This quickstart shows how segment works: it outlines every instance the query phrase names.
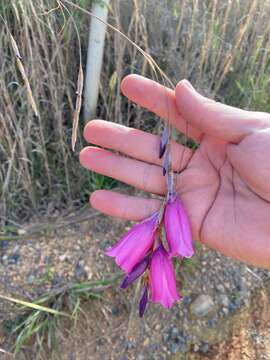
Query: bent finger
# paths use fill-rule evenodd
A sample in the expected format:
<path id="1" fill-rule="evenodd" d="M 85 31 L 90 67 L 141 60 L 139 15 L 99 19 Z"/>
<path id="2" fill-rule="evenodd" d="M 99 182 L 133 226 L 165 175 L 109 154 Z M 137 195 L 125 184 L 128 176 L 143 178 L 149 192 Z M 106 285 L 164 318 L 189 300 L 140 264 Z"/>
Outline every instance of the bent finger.
<path id="1" fill-rule="evenodd" d="M 236 143 L 240 141 L 246 136 L 262 129 L 270 127 L 270 115 L 266 113 L 250 111 L 244 110 L 216 102 L 201 95 L 185 80 L 178 83 L 175 90 L 177 107 L 179 112 L 186 121 L 192 126 L 199 130 L 203 133 L 217 138 L 221 140 Z"/>
<path id="2" fill-rule="evenodd" d="M 194 140 L 199 141 L 202 135 L 201 131 L 189 125 L 188 128 L 185 118 L 180 114 L 176 105 L 175 95 L 174 91 L 156 82 L 141 76 L 132 74 L 134 75 L 129 75 L 124 78 L 121 85 L 121 89 L 124 95 L 128 97 L 130 100 L 154 113 L 163 119 L 168 121 L 178 130 Z"/>

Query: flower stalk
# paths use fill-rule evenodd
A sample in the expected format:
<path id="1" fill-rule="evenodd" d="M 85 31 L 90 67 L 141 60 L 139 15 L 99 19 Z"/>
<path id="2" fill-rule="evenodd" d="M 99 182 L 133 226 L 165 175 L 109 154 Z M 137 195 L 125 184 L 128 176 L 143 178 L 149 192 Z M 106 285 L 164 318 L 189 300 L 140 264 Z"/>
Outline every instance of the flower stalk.
<path id="1" fill-rule="evenodd" d="M 183 298 L 177 291 L 176 276 L 172 261 L 173 256 L 180 259 L 193 256 L 194 252 L 192 241 L 192 235 L 188 216 L 182 203 L 174 188 L 174 177 L 170 144 L 171 126 L 167 121 L 161 136 L 158 156 L 162 159 L 162 174 L 166 177 L 167 192 L 159 211 L 131 228 L 119 241 L 119 242 L 105 253 L 109 256 L 114 257 L 117 264 L 126 274 L 119 288 L 124 289 L 140 277 L 143 277 L 143 285 L 141 298 L 139 302 L 139 316 L 142 317 L 146 310 L 148 302 L 160 303 L 165 308 L 171 308 L 176 301 Z M 164 241 L 162 241 L 163 227 L 166 235 L 167 246 L 164 246 Z"/>

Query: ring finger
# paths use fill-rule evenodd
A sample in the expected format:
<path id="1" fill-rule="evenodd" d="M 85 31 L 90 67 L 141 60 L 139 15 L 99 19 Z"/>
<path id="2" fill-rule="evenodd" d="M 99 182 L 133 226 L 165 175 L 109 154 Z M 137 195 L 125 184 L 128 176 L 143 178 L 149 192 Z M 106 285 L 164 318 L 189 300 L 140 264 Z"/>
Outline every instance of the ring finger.
<path id="1" fill-rule="evenodd" d="M 81 165 L 89 170 L 108 176 L 132 186 L 145 191 L 161 195 L 165 193 L 166 187 L 164 176 L 162 176 L 162 167 L 137 160 L 118 155 L 106 150 L 90 146 L 83 149 L 80 154 L 80 159 Z"/>

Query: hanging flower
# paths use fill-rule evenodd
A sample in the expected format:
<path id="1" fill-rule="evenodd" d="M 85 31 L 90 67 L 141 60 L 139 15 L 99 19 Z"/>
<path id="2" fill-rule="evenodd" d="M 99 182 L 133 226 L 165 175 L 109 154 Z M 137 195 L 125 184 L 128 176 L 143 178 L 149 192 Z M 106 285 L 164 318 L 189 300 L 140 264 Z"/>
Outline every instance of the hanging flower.
<path id="1" fill-rule="evenodd" d="M 168 253 L 164 248 L 161 243 L 154 251 L 152 255 L 150 266 L 150 300 L 154 302 L 158 302 L 166 308 L 170 308 L 173 304 L 173 303 L 181 298 L 177 292 L 175 272 L 173 266 L 172 261 Z"/>
<path id="2" fill-rule="evenodd" d="M 164 222 L 167 241 L 169 246 L 169 250 L 170 256 L 176 256 L 188 258 L 193 256 L 194 252 L 192 240 L 192 235 L 190 226 L 187 214 L 180 200 L 175 193 L 170 196 L 165 209 L 164 218 Z"/>
<path id="3" fill-rule="evenodd" d="M 107 255 L 115 258 L 117 265 L 127 273 L 130 273 L 135 266 L 144 258 L 149 251 L 153 244 L 158 224 L 158 213 L 154 213 L 153 215 L 140 223 L 131 228 L 119 241 L 116 245 L 106 251 Z"/>

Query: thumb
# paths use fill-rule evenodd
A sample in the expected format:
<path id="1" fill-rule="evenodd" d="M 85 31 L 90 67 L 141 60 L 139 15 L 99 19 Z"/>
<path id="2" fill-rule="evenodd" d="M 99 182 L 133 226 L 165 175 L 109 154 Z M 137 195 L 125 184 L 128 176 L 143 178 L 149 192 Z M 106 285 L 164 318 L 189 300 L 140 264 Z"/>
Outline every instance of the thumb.
<path id="1" fill-rule="evenodd" d="M 258 130 L 270 127 L 270 114 L 259 112 L 252 112 L 243 110 L 216 102 L 199 94 L 187 80 L 182 80 L 177 85 L 175 91 L 177 108 L 180 114 L 191 126 L 198 129 L 204 134 L 218 138 L 221 140 L 231 142 L 237 143 L 246 136 Z"/>

